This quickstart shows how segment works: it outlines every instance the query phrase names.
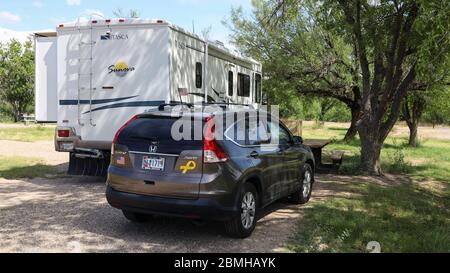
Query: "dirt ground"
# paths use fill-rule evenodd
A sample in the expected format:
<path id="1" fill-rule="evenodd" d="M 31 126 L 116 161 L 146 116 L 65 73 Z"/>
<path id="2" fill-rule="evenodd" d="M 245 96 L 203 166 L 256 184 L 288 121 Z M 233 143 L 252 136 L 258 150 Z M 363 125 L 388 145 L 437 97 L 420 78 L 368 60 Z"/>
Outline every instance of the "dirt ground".
<path id="1" fill-rule="evenodd" d="M 283 247 L 301 215 L 301 207 L 281 203 L 276 204 L 265 211 L 266 216 L 260 220 L 255 235 L 246 240 L 234 240 L 224 237 L 221 224 L 211 223 L 199 228 L 186 220 L 166 218 L 157 218 L 146 224 L 139 225 L 128 222 L 119 211 L 109 206 L 105 198 L 105 182 L 94 178 L 68 178 L 10 180 L 0 179 L 0 252 L 281 252 L 286 251 Z M 48 164 L 62 168 L 67 168 L 68 154 L 55 152 L 51 141 L 29 143 L 10 141 L 0 141 L 0 154 L 7 156 L 20 156 L 40 158 Z"/>
<path id="2" fill-rule="evenodd" d="M 159 217 L 146 224 L 141 225 L 128 222 L 119 211 L 109 206 L 105 198 L 105 182 L 95 178 L 66 177 L 54 179 L 34 179 L 10 180 L 0 179 L 0 252 L 205 252 L 287 252 L 285 245 L 302 215 L 302 211 L 308 206 L 298 206 L 287 203 L 276 203 L 263 212 L 263 217 L 258 223 L 257 229 L 251 238 L 243 240 L 234 240 L 224 236 L 222 226 L 217 223 L 209 223 L 204 226 L 198 227 L 187 220 Z M 45 160 L 47 164 L 63 168 L 67 167 L 68 154 L 55 152 L 51 141 L 29 143 L 10 141 L 0 141 L 0 155 L 37 157 Z M 327 182 L 331 177 L 319 177 L 314 194 L 313 201 L 328 196 L 337 194 L 336 190 L 327 186 Z"/>
<path id="3" fill-rule="evenodd" d="M 235 240 L 224 237 L 221 224 L 210 223 L 200 228 L 185 220 L 169 218 L 156 218 L 145 224 L 136 224 L 128 222 L 119 211 L 110 207 L 105 200 L 105 185 L 103 181 L 74 178 L 70 179 L 48 180 L 41 179 L 29 180 L 0 180 L 0 252 L 149 252 L 153 253 L 172 252 L 284 252 L 284 245 L 301 216 L 301 208 L 287 204 L 276 204 L 267 211 L 268 215 L 259 221 L 256 232 L 251 238 L 244 240 Z"/>

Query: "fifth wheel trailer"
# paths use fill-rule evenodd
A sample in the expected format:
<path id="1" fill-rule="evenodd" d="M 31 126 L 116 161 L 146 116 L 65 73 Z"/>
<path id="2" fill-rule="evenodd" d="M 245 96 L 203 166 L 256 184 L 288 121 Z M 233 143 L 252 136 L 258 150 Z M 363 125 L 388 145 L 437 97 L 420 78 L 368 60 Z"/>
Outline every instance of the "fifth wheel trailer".
<path id="1" fill-rule="evenodd" d="M 57 38 L 55 32 L 43 32 L 41 33 L 35 33 L 34 38 L 35 36 L 35 117 L 37 122 L 42 123 L 57 123 L 57 117 L 58 108 L 57 97 Z"/>
<path id="2" fill-rule="evenodd" d="M 58 25 L 56 41 L 57 55 L 56 60 L 58 100 L 57 126 L 55 138 L 55 147 L 57 151 L 70 153 L 70 161 L 69 174 L 102 176 L 106 174 L 112 142 L 115 134 L 121 126 L 133 116 L 165 103 L 181 102 L 186 103 L 217 102 L 258 105 L 262 99 L 261 64 L 232 52 L 219 43 L 208 42 L 193 34 L 162 20 L 124 19 L 98 20 Z"/>

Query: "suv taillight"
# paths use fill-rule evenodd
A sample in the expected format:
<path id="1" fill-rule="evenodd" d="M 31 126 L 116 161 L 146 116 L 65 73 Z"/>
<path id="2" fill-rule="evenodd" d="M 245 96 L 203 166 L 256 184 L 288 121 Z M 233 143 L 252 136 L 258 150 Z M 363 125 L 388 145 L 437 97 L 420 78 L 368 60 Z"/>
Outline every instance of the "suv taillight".
<path id="1" fill-rule="evenodd" d="M 117 144 L 118 138 L 120 134 L 123 130 L 129 126 L 129 124 L 130 124 L 137 119 L 138 119 L 138 115 L 135 116 L 128 121 L 119 129 L 115 135 L 114 139 L 113 140 L 113 144 Z"/>
<path id="2" fill-rule="evenodd" d="M 204 163 L 215 163 L 224 162 L 228 160 L 228 156 L 219 145 L 215 137 L 215 122 L 213 118 L 208 118 L 206 122 L 204 139 L 203 143 L 203 147 Z"/>

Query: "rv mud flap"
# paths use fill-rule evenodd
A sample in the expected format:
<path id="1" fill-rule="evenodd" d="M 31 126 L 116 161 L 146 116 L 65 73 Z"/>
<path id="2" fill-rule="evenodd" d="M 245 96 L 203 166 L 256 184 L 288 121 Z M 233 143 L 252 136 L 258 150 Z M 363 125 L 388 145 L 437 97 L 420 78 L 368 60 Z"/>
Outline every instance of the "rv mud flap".
<path id="1" fill-rule="evenodd" d="M 77 157 L 77 155 L 71 152 L 70 157 L 68 175 L 81 176 L 89 176 L 102 177 L 106 177 L 107 175 L 108 168 L 110 164 L 110 156 L 108 155 L 103 158 L 83 158 Z"/>

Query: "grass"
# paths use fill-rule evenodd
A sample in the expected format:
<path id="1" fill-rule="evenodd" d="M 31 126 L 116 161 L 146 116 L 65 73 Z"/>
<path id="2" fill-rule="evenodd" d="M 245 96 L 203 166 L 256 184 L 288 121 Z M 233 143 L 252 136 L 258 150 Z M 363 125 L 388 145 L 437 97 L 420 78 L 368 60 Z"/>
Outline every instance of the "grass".
<path id="1" fill-rule="evenodd" d="M 420 180 L 429 180 L 431 179 L 450 183 L 450 141 L 429 139 L 423 140 L 418 148 L 409 147 L 407 144 L 407 138 L 403 137 L 388 137 L 384 145 L 381 158 L 383 171 L 393 174 L 405 174 Z M 333 143 L 325 148 L 327 150 L 341 150 L 346 152 L 343 165 L 341 169 L 341 174 L 351 175 L 355 175 L 359 174 L 359 167 L 360 145 L 359 139 L 349 142 L 342 141 L 346 132 L 345 128 L 324 127 L 318 128 L 314 126 L 305 126 L 303 135 L 305 139 L 311 138 L 318 139 L 332 139 Z"/>
<path id="2" fill-rule="evenodd" d="M 380 242 L 382 252 L 406 253 L 425 252 L 450 252 L 450 141 L 436 140 L 424 140 L 418 148 L 411 148 L 406 145 L 407 139 L 400 137 L 389 137 L 386 142 L 382 154 L 382 165 L 384 172 L 392 174 L 401 174 L 410 182 L 394 183 L 384 185 L 371 182 L 368 178 L 361 176 L 350 178 L 351 182 L 346 185 L 336 181 L 329 182 L 338 189 L 333 197 L 312 202 L 310 207 L 305 210 L 305 215 L 292 238 L 289 249 L 296 252 L 369 252 L 366 248 L 370 241 Z M 341 141 L 345 134 L 345 129 L 307 126 L 304 129 L 304 138 L 333 139 L 333 143 L 326 149 L 347 151 L 340 173 L 350 175 L 359 174 L 359 158 L 360 152 L 359 139 L 348 143 Z M 341 192 L 352 193 L 342 197 Z"/>
<path id="3" fill-rule="evenodd" d="M 61 173 L 53 166 L 46 165 L 42 160 L 34 158 L 22 157 L 18 157 L 16 156 L 12 157 L 0 156 L 0 178 L 9 179 L 30 178 L 43 177 L 49 177 L 61 175 Z"/>
<path id="4" fill-rule="evenodd" d="M 368 184 L 363 184 L 351 187 L 354 193 L 352 198 L 332 198 L 315 204 L 307 210 L 304 218 L 298 228 L 289 247 L 292 251 L 299 252 L 367 252 L 366 246 L 370 242 L 375 241 L 380 243 L 382 252 L 395 253 L 438 252 L 450 252 L 450 214 L 449 210 L 450 202 L 448 196 L 440 196 L 433 192 L 407 185 L 385 187 Z"/>
<path id="5" fill-rule="evenodd" d="M 23 142 L 34 142 L 39 141 L 52 140 L 54 136 L 55 131 L 55 127 L 34 126 L 24 127 L 12 128 L 0 128 L 0 140 L 22 141 Z"/>

